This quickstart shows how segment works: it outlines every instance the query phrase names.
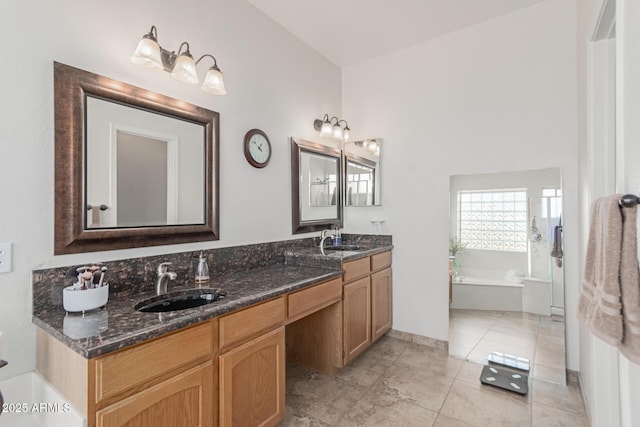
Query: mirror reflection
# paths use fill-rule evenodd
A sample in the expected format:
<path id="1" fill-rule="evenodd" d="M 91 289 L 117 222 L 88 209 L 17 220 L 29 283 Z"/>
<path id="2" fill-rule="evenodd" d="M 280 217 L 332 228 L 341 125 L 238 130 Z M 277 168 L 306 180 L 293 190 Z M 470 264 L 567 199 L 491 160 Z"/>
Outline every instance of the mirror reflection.
<path id="1" fill-rule="evenodd" d="M 449 300 L 450 304 L 449 351 L 451 355 L 472 361 L 485 363 L 490 352 L 498 352 L 528 359 L 534 378 L 564 384 L 566 380 L 565 351 L 565 320 L 562 200 L 562 174 L 560 168 L 450 176 Z"/>
<path id="2" fill-rule="evenodd" d="M 373 138 L 352 142 L 344 143 L 345 169 L 345 188 L 344 190 L 345 206 L 373 206 L 381 204 L 380 197 L 380 160 L 381 138 Z"/>
<path id="3" fill-rule="evenodd" d="M 205 130 L 202 124 L 192 122 L 92 96 L 86 96 L 86 152 L 87 158 L 86 181 L 86 212 L 85 229 L 195 224 L 204 224 L 205 174 L 204 152 L 205 148 Z"/>
<path id="4" fill-rule="evenodd" d="M 342 200 L 341 151 L 335 148 L 298 139 L 292 137 L 292 225 L 293 233 L 298 233 L 319 230 L 335 225 L 341 226 L 342 220 Z"/>
<path id="5" fill-rule="evenodd" d="M 302 199 L 308 202 L 301 205 L 301 217 L 302 221 L 309 220 L 331 218 L 337 217 L 337 207 L 338 189 L 337 185 L 338 179 L 338 159 L 328 156 L 303 150 L 300 155 L 301 170 L 305 172 L 301 176 L 302 180 L 300 190 Z"/>

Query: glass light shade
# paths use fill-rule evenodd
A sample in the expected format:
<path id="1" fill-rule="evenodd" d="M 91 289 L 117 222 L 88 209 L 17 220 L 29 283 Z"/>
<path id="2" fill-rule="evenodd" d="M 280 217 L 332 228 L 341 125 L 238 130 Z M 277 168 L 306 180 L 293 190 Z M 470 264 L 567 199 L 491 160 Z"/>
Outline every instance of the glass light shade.
<path id="1" fill-rule="evenodd" d="M 163 69 L 159 46 L 155 41 L 147 37 L 141 39 L 134 53 L 131 57 L 131 61 L 136 64 L 151 68 L 159 69 Z"/>
<path id="2" fill-rule="evenodd" d="M 321 136 L 332 136 L 333 134 L 333 128 L 331 124 L 327 119 L 326 121 L 324 121 L 321 128 L 320 133 Z"/>
<path id="3" fill-rule="evenodd" d="M 341 126 L 340 127 L 337 123 L 333 128 L 333 136 L 338 139 L 342 139 L 343 137 L 343 132 Z"/>
<path id="4" fill-rule="evenodd" d="M 204 80 L 203 84 L 201 87 L 202 90 L 215 95 L 226 95 L 226 90 L 224 85 L 223 76 L 220 70 L 216 68 L 211 67 L 207 73 Z"/>
<path id="5" fill-rule="evenodd" d="M 347 126 L 343 131 L 342 133 L 342 137 L 345 142 L 347 142 L 349 139 L 350 134 L 350 130 Z"/>
<path id="6" fill-rule="evenodd" d="M 171 76 L 176 79 L 183 82 L 191 84 L 198 84 L 198 79 L 195 64 L 193 57 L 187 54 L 181 54 L 177 59 L 174 66 Z"/>

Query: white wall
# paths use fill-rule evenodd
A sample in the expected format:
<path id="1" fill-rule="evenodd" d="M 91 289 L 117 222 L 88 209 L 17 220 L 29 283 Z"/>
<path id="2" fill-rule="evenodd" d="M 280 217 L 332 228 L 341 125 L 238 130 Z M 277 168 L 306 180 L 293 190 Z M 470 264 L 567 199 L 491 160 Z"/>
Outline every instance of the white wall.
<path id="1" fill-rule="evenodd" d="M 0 274 L 0 331 L 4 332 L 3 358 L 11 363 L 0 371 L 0 379 L 31 370 L 35 365 L 34 328 L 31 323 L 31 270 L 46 267 L 251 243 L 291 238 L 290 199 L 290 136 L 313 138 L 312 120 L 327 112 L 340 115 L 341 91 L 340 70 L 321 57 L 245 1 L 229 0 L 191 0 L 187 3 L 151 0 L 98 2 L 36 0 L 32 1 L 4 0 L 0 7 L 0 37 L 10 50 L 8 63 L 3 66 L 0 93 L 0 242 L 14 242 L 13 273 Z M 52 64 L 54 60 L 221 112 L 220 149 L 221 241 L 214 242 L 53 257 L 53 175 L 54 144 Z M 224 73 L 228 96 L 212 97 L 197 87 L 176 82 L 166 73 L 152 71 L 132 64 L 129 59 L 142 35 L 153 25 L 157 25 L 160 44 L 169 49 L 177 49 L 181 41 L 189 41 L 193 55 L 212 53 Z M 244 133 L 252 128 L 261 128 L 270 138 L 274 151 L 269 166 L 260 170 L 251 167 L 244 158 L 242 147 Z M 198 68 L 202 75 L 210 64 L 205 61 Z M 254 220 L 256 211 L 260 211 L 260 221 Z"/>
<path id="2" fill-rule="evenodd" d="M 576 0 L 550 0 L 343 70 L 343 116 L 347 118 L 356 139 L 373 135 L 384 137 L 382 206 L 378 208 L 345 208 L 346 227 L 352 232 L 371 231 L 370 218 L 386 219 L 384 231 L 394 235 L 394 328 L 443 340 L 448 340 L 448 282 L 447 273 L 449 205 L 449 179 L 451 175 L 560 167 L 563 174 L 567 295 L 566 305 L 569 313 L 576 312 L 578 265 L 576 257 L 578 246 L 576 37 Z M 568 369 L 578 369 L 578 327 L 575 318 L 567 317 Z M 357 134 L 359 130 L 366 130 L 366 135 Z"/>

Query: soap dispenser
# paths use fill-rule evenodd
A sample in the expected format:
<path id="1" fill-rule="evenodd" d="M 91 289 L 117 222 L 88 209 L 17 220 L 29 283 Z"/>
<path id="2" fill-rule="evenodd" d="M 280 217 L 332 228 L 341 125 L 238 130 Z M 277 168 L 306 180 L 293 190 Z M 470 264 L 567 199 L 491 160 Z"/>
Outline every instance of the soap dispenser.
<path id="1" fill-rule="evenodd" d="M 333 245 L 336 246 L 341 246 L 342 244 L 342 238 L 341 233 L 339 227 L 336 226 L 335 229 L 335 233 L 333 241 Z"/>
<path id="2" fill-rule="evenodd" d="M 207 284 L 210 278 L 208 264 L 205 255 L 201 250 L 197 266 L 195 273 L 195 284 L 200 285 Z"/>

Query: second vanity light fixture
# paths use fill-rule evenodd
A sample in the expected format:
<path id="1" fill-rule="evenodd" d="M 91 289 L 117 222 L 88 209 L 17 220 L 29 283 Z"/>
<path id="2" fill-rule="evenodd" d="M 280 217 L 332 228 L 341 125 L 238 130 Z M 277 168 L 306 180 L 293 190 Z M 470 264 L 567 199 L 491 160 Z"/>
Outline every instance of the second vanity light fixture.
<path id="1" fill-rule="evenodd" d="M 377 156 L 381 155 L 380 154 L 380 143 L 378 140 L 374 139 L 364 139 L 366 140 L 359 141 L 355 141 L 354 144 L 355 146 L 360 147 L 365 149 L 369 152 Z"/>
<path id="2" fill-rule="evenodd" d="M 202 90 L 215 95 L 226 95 L 226 91 L 222 74 L 213 55 L 209 54 L 204 54 L 195 62 L 189 50 L 189 44 L 186 42 L 181 43 L 177 53 L 173 51 L 170 52 L 160 46 L 157 41 L 157 30 L 154 24 L 149 32 L 143 36 L 130 60 L 137 64 L 155 69 L 161 69 L 170 73 L 172 77 L 180 81 L 191 84 L 197 84 L 199 81 L 196 70 L 196 65 L 206 57 L 213 59 L 214 63 L 208 70 L 201 88 Z"/>
<path id="3" fill-rule="evenodd" d="M 319 132 L 322 137 L 331 137 L 347 142 L 349 138 L 350 129 L 346 121 L 338 118 L 334 116 L 330 118 L 326 113 L 323 118 L 314 120 L 314 129 Z M 344 128 L 342 125 L 344 122 Z"/>

